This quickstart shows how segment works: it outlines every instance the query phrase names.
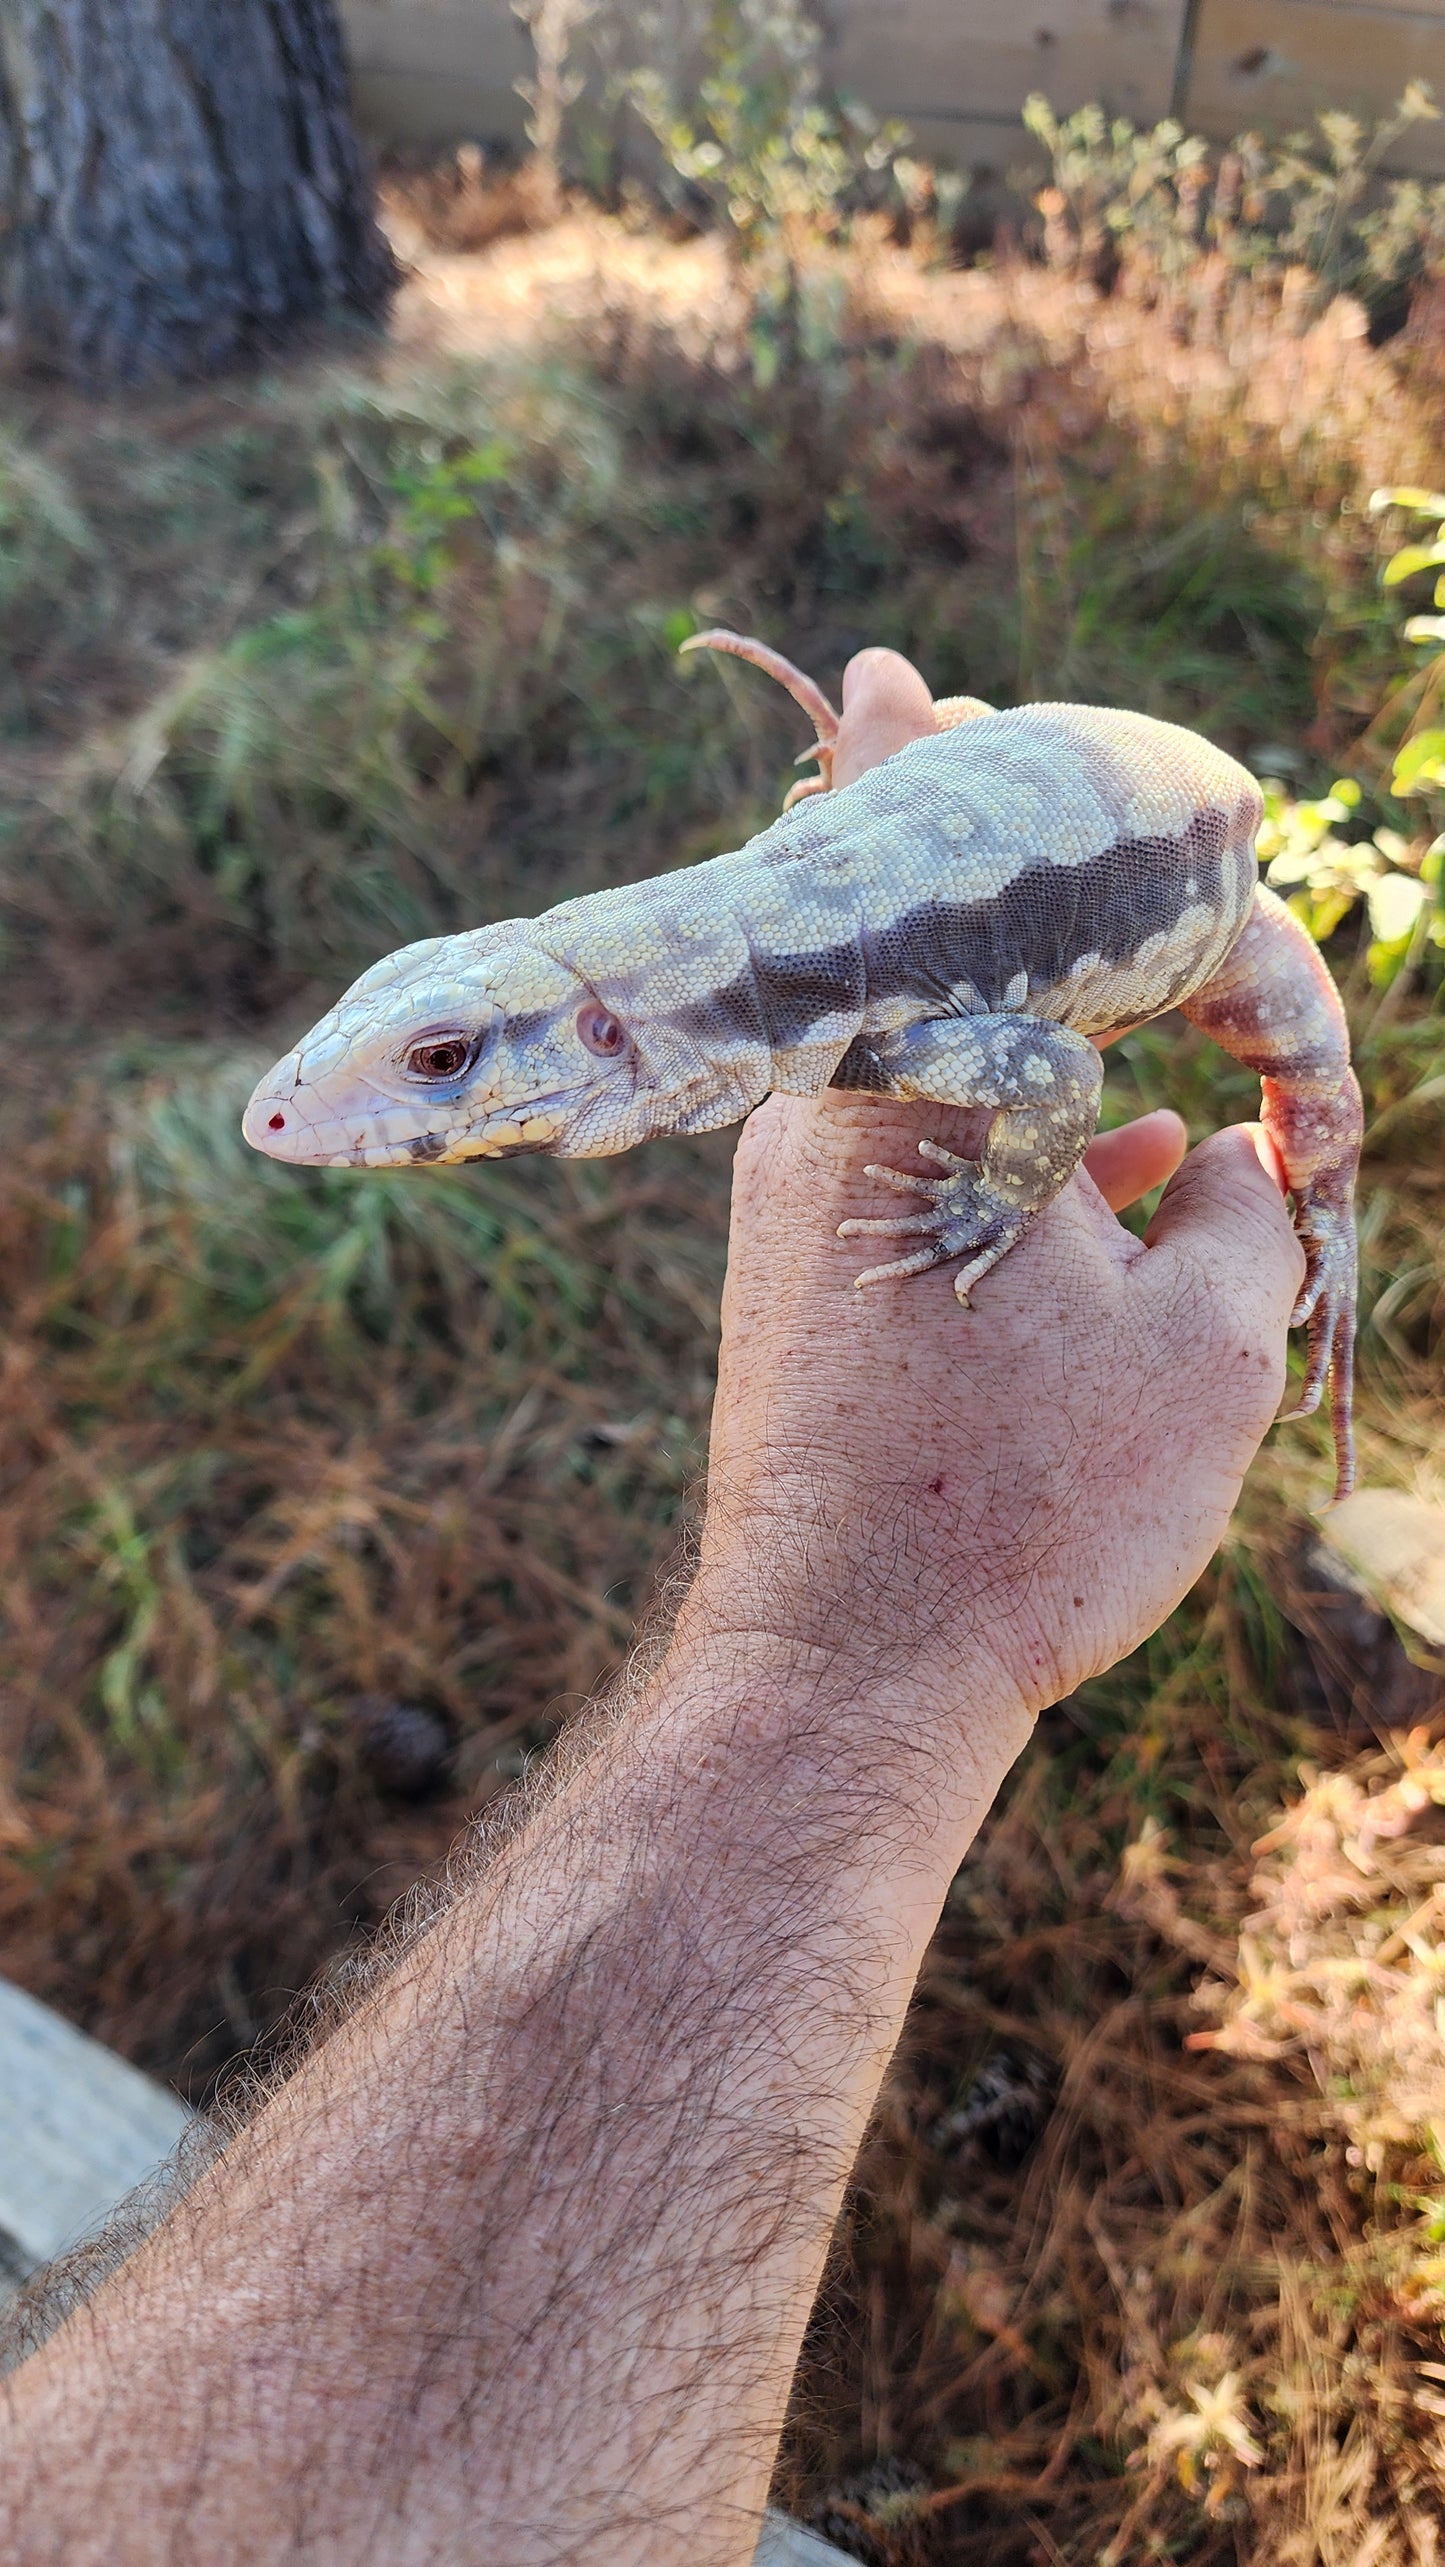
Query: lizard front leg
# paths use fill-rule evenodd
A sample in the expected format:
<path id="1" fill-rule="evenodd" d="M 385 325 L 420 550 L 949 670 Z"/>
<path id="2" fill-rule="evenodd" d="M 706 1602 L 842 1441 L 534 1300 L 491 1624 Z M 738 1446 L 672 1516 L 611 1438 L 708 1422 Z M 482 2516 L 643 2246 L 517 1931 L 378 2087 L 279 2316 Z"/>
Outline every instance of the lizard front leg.
<path id="1" fill-rule="evenodd" d="M 958 1257 L 965 1260 L 954 1282 L 959 1299 L 967 1305 L 969 1288 L 1016 1244 L 1037 1212 L 1058 1193 L 1075 1170 L 1096 1127 L 1103 1072 L 1100 1054 L 1081 1035 L 1055 1022 L 1010 1014 L 933 1020 L 855 1047 L 834 1082 L 896 1097 L 997 1110 L 978 1161 L 963 1160 L 930 1140 L 919 1142 L 920 1154 L 945 1172 L 935 1178 L 874 1166 L 866 1171 L 902 1193 L 923 1197 L 927 1208 L 887 1218 L 846 1220 L 838 1235 L 918 1239 L 916 1248 L 857 1277 L 859 1285 L 906 1276 Z"/>
<path id="2" fill-rule="evenodd" d="M 1214 979 L 1181 1004 L 1182 1013 L 1229 1053 L 1262 1076 L 1262 1122 L 1280 1154 L 1294 1202 L 1296 1228 L 1307 1259 L 1306 1282 L 1291 1323 L 1308 1327 L 1306 1379 L 1296 1415 L 1316 1410 L 1328 1379 L 1337 1467 L 1336 1501 L 1349 1494 L 1355 1483 L 1352 1400 L 1358 1257 L 1352 1204 L 1363 1129 L 1362 1095 L 1350 1064 L 1348 1026 L 1336 987 L 1311 938 L 1280 900 L 1262 885 L 1249 918 Z"/>

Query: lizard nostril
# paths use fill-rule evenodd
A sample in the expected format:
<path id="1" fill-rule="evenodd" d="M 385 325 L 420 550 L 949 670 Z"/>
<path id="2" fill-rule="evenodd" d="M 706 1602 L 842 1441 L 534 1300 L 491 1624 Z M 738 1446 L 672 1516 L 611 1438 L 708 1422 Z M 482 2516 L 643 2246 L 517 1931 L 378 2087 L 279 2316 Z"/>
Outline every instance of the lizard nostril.
<path id="1" fill-rule="evenodd" d="M 285 1116 L 278 1111 L 269 1118 L 268 1128 L 272 1131 L 279 1131 L 285 1128 Z"/>

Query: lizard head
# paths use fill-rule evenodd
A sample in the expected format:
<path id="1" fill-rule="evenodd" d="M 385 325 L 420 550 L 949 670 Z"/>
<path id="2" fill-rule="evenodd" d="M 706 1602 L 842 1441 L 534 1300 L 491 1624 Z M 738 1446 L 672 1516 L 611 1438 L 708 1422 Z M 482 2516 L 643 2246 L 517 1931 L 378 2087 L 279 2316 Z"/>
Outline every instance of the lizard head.
<path id="1" fill-rule="evenodd" d="M 650 1079 L 628 1029 L 574 968 L 530 940 L 527 921 L 413 945 L 374 965 L 258 1085 L 243 1117 L 243 1134 L 256 1149 L 296 1165 L 369 1167 L 444 1162 L 540 1151 L 595 1156 L 626 1148 L 655 1128 Z"/>

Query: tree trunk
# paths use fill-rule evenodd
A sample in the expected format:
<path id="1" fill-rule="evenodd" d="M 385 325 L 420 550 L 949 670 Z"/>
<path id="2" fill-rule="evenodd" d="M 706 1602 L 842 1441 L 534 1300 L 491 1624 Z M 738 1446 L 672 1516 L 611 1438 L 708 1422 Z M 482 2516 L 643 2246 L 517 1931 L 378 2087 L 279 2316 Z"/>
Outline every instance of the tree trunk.
<path id="1" fill-rule="evenodd" d="M 253 356 L 330 313 L 380 318 L 396 275 L 378 226 L 348 102 L 346 70 L 333 0 L 0 0 L 0 290 L 20 351 L 90 385 L 205 375 Z"/>

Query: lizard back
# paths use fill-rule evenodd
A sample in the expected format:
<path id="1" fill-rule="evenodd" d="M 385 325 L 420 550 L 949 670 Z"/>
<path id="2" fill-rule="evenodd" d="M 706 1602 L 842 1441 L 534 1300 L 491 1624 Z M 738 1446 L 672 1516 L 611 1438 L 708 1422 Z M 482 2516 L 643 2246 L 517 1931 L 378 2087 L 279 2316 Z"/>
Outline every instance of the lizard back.
<path id="1" fill-rule="evenodd" d="M 749 962 L 774 1050 L 788 1053 L 855 1012 L 860 1033 L 880 1032 L 933 1013 L 1023 1011 L 1096 1033 L 1162 1012 L 1210 978 L 1248 916 L 1258 878 L 1253 846 L 1263 810 L 1256 782 L 1237 762 L 1196 735 L 1137 713 L 1046 703 L 993 714 L 910 744 L 841 793 L 812 798 L 715 867 L 720 903 L 746 922 Z M 725 987 L 716 992 L 722 1018 L 743 998 Z"/>

